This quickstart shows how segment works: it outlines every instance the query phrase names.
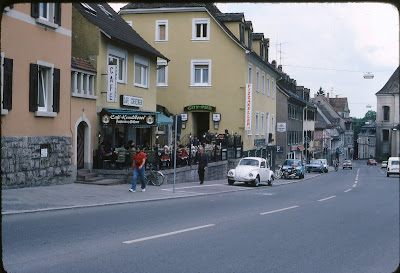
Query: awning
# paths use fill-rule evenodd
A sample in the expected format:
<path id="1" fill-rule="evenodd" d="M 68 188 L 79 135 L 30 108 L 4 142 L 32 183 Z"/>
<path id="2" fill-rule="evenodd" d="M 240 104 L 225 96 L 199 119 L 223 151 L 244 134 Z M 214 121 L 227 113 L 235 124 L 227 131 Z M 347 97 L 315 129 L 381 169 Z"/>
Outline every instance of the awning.
<path id="1" fill-rule="evenodd" d="M 157 113 L 157 124 L 158 126 L 163 125 L 172 125 L 173 123 L 173 119 L 166 116 L 161 113 Z"/>

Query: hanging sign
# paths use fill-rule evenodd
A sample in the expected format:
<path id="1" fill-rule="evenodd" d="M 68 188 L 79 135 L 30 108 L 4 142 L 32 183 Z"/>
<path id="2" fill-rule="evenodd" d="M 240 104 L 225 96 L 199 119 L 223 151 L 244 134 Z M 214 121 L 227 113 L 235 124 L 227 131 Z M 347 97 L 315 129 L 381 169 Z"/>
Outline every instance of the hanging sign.
<path id="1" fill-rule="evenodd" d="M 116 102 L 117 90 L 117 77 L 118 73 L 117 68 L 118 70 L 117 65 L 110 65 L 110 63 L 107 67 L 107 102 Z"/>
<path id="2" fill-rule="evenodd" d="M 121 101 L 123 106 L 143 107 L 143 98 L 131 96 L 123 95 L 121 95 Z"/>
<path id="3" fill-rule="evenodd" d="M 246 88 L 245 107 L 245 130 L 251 130 L 251 126 L 252 110 L 252 84 L 246 84 Z"/>
<path id="4" fill-rule="evenodd" d="M 193 111 L 202 110 L 214 112 L 216 111 L 216 107 L 208 105 L 192 105 L 184 107 L 184 111 L 186 112 L 189 111 Z"/>

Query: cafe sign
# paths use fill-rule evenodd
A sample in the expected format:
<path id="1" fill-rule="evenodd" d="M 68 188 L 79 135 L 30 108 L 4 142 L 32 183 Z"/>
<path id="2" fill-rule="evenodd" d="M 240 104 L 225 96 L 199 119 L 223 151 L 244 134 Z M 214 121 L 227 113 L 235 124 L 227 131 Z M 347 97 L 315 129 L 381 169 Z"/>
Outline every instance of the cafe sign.
<path id="1" fill-rule="evenodd" d="M 252 108 L 252 84 L 246 84 L 246 88 L 245 107 L 245 130 L 251 130 Z"/>
<path id="2" fill-rule="evenodd" d="M 125 125 L 123 124 L 132 125 L 139 125 L 156 126 L 157 122 L 156 118 L 157 118 L 156 114 L 128 114 L 130 115 L 124 114 L 104 114 L 101 119 L 104 126 L 105 125 L 116 125 L 120 124 Z"/>
<path id="3" fill-rule="evenodd" d="M 140 107 L 143 107 L 143 98 L 133 96 L 121 95 L 120 98 L 121 96 L 120 102 L 121 100 L 122 106 Z"/>
<path id="4" fill-rule="evenodd" d="M 208 105 L 190 105 L 192 106 L 188 106 L 184 107 L 184 110 L 185 112 L 190 111 L 194 111 L 201 110 L 214 112 L 216 111 L 216 107 Z"/>

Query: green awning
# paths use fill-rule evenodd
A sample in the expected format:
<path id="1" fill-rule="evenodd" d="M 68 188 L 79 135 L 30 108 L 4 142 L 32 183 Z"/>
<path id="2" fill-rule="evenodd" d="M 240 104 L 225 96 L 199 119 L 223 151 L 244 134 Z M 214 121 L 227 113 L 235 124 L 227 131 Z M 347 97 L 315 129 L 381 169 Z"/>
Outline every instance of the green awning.
<path id="1" fill-rule="evenodd" d="M 173 119 L 166 116 L 161 113 L 157 113 L 157 125 L 172 125 L 173 123 Z"/>

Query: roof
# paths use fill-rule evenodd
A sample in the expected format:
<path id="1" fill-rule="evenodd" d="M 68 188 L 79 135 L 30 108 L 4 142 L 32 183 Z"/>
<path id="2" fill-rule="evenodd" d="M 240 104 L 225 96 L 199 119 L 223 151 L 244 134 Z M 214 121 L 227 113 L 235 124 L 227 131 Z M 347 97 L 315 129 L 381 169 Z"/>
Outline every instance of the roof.
<path id="1" fill-rule="evenodd" d="M 347 105 L 347 97 L 343 97 L 345 98 L 329 98 L 329 104 L 333 107 L 336 112 L 343 112 Z"/>
<path id="2" fill-rule="evenodd" d="M 156 57 L 159 57 L 168 61 L 170 60 L 145 41 L 130 25 L 106 3 L 84 3 L 85 7 L 80 3 L 73 3 L 73 6 L 88 20 L 95 25 L 98 26 L 103 33 L 111 39 L 121 42 L 130 47 L 134 48 L 140 52 L 146 53 Z"/>
<path id="3" fill-rule="evenodd" d="M 80 58 L 74 57 L 72 55 L 71 60 L 71 67 L 74 68 L 80 69 L 88 71 L 96 72 L 96 70 L 94 66 L 93 66 L 89 60 L 85 60 Z"/>
<path id="4" fill-rule="evenodd" d="M 329 124 L 328 124 L 319 112 L 317 110 L 317 118 L 315 122 L 315 129 L 323 129 L 327 128 Z"/>
<path id="5" fill-rule="evenodd" d="M 254 40 L 262 40 L 264 38 L 264 34 L 262 33 L 253 33 L 252 38 Z"/>
<path id="6" fill-rule="evenodd" d="M 399 67 L 398 67 L 386 83 L 381 90 L 376 93 L 376 95 L 387 94 L 399 94 Z"/>
<path id="7" fill-rule="evenodd" d="M 221 21 L 222 22 L 242 22 L 244 18 L 244 13 L 221 13 L 216 15 L 217 19 Z"/>

